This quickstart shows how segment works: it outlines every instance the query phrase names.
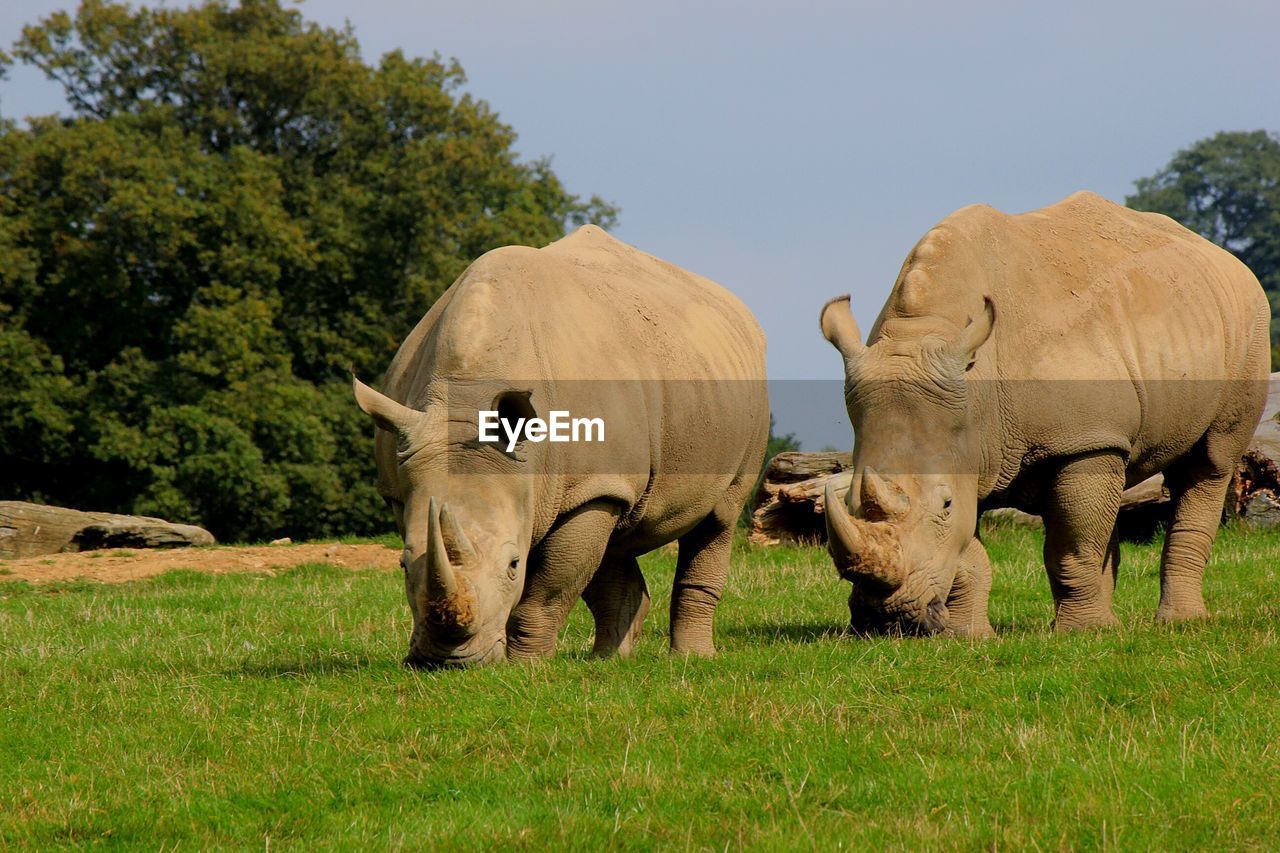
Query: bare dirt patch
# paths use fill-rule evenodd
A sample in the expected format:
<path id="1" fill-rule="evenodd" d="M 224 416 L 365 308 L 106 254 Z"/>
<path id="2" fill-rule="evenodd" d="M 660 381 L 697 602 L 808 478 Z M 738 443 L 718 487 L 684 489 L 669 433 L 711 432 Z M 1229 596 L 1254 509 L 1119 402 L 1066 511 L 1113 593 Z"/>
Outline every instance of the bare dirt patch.
<path id="1" fill-rule="evenodd" d="M 107 550 L 57 554 L 0 561 L 0 581 L 17 580 L 44 582 L 83 579 L 107 583 L 118 583 L 151 577 L 168 571 L 181 569 L 218 574 L 242 572 L 272 573 L 306 563 L 325 563 L 352 569 L 374 568 L 390 570 L 398 567 L 400 550 L 374 544 L 347 545 L 322 543 L 282 546 L 222 547 L 131 551 Z"/>

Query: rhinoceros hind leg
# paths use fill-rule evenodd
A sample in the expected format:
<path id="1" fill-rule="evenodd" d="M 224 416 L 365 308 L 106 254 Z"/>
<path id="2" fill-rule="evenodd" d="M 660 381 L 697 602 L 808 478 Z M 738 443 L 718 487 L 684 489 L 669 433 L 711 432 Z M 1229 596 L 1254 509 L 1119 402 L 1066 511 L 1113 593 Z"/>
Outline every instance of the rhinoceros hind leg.
<path id="1" fill-rule="evenodd" d="M 1116 519 L 1125 478 L 1125 462 L 1117 452 L 1096 452 L 1064 460 L 1057 470 L 1044 510 L 1046 528 L 1044 558 L 1055 602 L 1054 630 L 1063 631 L 1105 627 L 1119 624 L 1112 611 L 1112 599 L 1118 566 L 1118 543 L 1115 536 Z"/>
<path id="2" fill-rule="evenodd" d="M 734 525 L 734 519 L 725 521 L 712 514 L 680 539 L 677 566 L 670 607 L 671 647 L 673 652 L 709 656 L 714 655 L 713 615 L 721 596 L 728 572 Z"/>
<path id="3" fill-rule="evenodd" d="M 1177 622 L 1207 617 L 1202 591 L 1203 575 L 1212 545 L 1219 527 L 1231 472 L 1210 472 L 1205 465 L 1188 460 L 1174 469 L 1166 472 L 1166 481 L 1170 487 L 1173 509 L 1163 548 L 1160 573 L 1161 591 L 1156 620 L 1162 622 Z"/>
<path id="4" fill-rule="evenodd" d="M 645 580 L 634 556 L 607 557 L 581 595 L 593 615 L 595 623 L 595 638 L 593 655 L 606 658 L 616 653 L 624 657 L 630 655 L 640 634 L 642 624 L 650 609 L 650 599 Z"/>
<path id="5" fill-rule="evenodd" d="M 572 608 L 601 562 L 619 513 L 618 504 L 596 500 L 577 508 L 560 519 L 529 556 L 524 593 L 512 612 L 507 625 L 508 644 L 507 657 L 513 660 L 544 658 L 554 654 L 559 632 L 564 625 Z"/>

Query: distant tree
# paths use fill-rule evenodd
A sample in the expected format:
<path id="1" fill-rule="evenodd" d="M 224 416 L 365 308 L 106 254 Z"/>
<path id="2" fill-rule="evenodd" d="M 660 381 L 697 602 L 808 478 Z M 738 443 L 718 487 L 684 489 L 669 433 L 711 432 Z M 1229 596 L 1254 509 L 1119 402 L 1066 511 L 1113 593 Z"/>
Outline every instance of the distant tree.
<path id="1" fill-rule="evenodd" d="M 739 521 L 742 526 L 750 527 L 754 496 L 758 490 L 763 479 L 764 473 L 774 456 L 780 453 L 801 450 L 801 444 L 793 432 L 777 436 L 774 431 L 777 422 L 771 413 L 769 427 L 769 434 L 763 463 L 752 491 L 752 495 L 743 508 Z"/>
<path id="2" fill-rule="evenodd" d="M 96 509 L 156 514 L 207 525 L 221 538 L 306 537 L 385 530 L 388 518 L 374 489 L 370 425 L 351 400 L 347 370 L 379 376 L 407 332 L 474 257 L 503 244 L 543 245 L 588 219 L 610 227 L 615 211 L 597 198 L 585 202 L 567 192 L 544 160 L 523 163 L 512 150 L 516 135 L 484 103 L 460 91 L 465 79 L 458 64 L 388 53 L 374 67 L 363 63 L 352 31 L 317 27 L 277 0 L 210 1 L 191 8 L 135 8 L 106 0 L 85 0 L 74 15 L 59 12 L 25 29 L 12 54 L 61 84 L 73 115 L 0 123 L 0 497 L 34 499 Z"/>
<path id="3" fill-rule="evenodd" d="M 1268 294 L 1272 305 L 1272 370 L 1280 369 L 1280 322 L 1275 317 L 1280 301 L 1280 136 L 1263 130 L 1247 132 L 1221 132 L 1176 153 L 1170 163 L 1155 175 L 1135 181 L 1136 193 L 1127 197 L 1126 203 L 1135 209 L 1161 212 L 1235 254 L 1253 271 Z"/>
<path id="4" fill-rule="evenodd" d="M 779 453 L 797 451 L 801 450 L 801 444 L 793 432 L 780 435 L 775 434 L 776 421 L 771 413 L 770 420 L 769 436 L 764 463 L 766 467 L 773 457 Z"/>

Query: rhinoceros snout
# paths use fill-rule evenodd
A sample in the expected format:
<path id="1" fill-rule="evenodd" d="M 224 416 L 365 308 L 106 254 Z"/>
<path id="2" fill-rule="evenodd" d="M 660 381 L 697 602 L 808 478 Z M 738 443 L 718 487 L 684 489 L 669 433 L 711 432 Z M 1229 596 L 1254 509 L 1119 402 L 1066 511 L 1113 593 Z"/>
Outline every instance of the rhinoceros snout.
<path id="1" fill-rule="evenodd" d="M 945 632 L 949 626 L 949 615 L 944 596 L 936 596 L 921 608 L 885 607 L 880 602 L 850 601 L 850 631 L 856 635 L 928 636 Z"/>
<path id="2" fill-rule="evenodd" d="M 425 648 L 416 646 L 411 649 L 403 661 L 403 665 L 411 669 L 426 671 L 454 668 L 473 667 L 498 661 L 505 658 L 506 646 L 505 638 L 501 638 L 486 649 L 478 652 L 459 648 L 444 648 L 434 645 Z"/>
<path id="3" fill-rule="evenodd" d="M 934 598 L 927 607 L 921 625 L 923 633 L 933 634 L 947 630 L 949 626 L 949 614 L 944 598 L 939 596 Z"/>

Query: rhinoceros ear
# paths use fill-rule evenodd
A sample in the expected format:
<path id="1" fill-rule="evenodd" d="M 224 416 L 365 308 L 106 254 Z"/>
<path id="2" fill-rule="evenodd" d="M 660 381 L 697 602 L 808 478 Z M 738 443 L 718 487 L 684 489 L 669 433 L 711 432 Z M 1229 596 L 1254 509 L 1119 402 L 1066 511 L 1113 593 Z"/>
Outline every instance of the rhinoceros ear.
<path id="1" fill-rule="evenodd" d="M 964 361 L 966 365 L 966 371 L 972 368 L 976 360 L 977 351 L 986 343 L 992 333 L 996 317 L 996 310 L 992 299 L 988 296 L 984 296 L 984 313 L 975 321 L 971 317 L 956 343 L 956 352 Z"/>
<path id="2" fill-rule="evenodd" d="M 406 435 L 421 418 L 422 413 L 404 406 L 363 383 L 353 375 L 353 389 L 356 401 L 362 410 L 371 417 L 379 428 L 400 435 Z"/>
<path id="3" fill-rule="evenodd" d="M 860 332 L 851 312 L 849 293 L 828 301 L 822 309 L 820 323 L 823 335 L 847 360 L 853 359 L 865 349 L 861 341 Z"/>

